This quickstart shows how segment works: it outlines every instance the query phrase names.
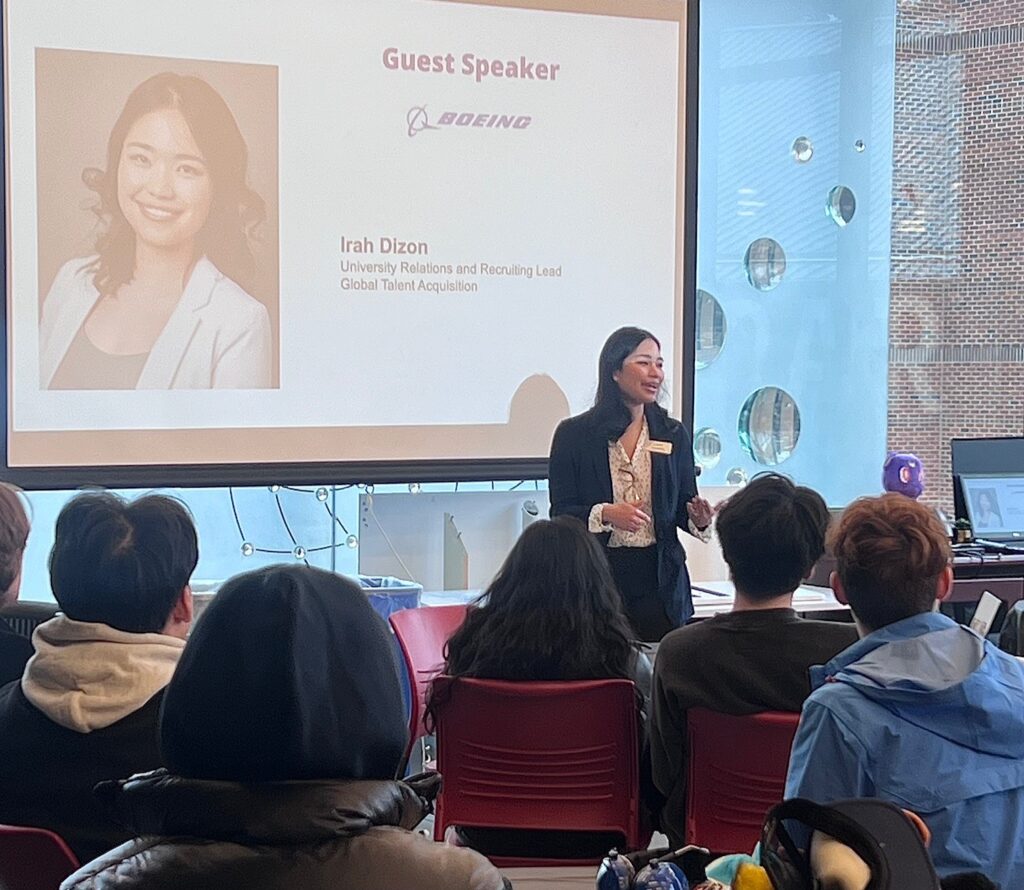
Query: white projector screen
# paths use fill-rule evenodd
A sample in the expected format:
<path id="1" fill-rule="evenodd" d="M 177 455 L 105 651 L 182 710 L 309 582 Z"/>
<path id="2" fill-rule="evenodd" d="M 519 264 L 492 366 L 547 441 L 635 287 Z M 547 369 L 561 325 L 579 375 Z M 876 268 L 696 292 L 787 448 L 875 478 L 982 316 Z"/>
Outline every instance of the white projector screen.
<path id="1" fill-rule="evenodd" d="M 145 0 L 5 0 L 4 9 L 6 224 L 6 477 L 25 485 L 240 482 L 247 478 L 355 477 L 480 478 L 541 473 L 555 424 L 593 401 L 597 353 L 609 332 L 625 323 L 647 327 L 662 340 L 671 410 L 677 415 L 691 403 L 692 355 L 685 343 L 687 291 L 692 291 L 687 122 L 688 0 Z"/>

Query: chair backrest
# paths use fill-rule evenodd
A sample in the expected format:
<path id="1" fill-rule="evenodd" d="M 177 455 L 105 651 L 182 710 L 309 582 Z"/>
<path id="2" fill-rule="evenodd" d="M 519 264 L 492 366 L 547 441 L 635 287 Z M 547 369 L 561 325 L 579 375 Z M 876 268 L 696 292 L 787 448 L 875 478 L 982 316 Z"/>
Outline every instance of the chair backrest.
<path id="1" fill-rule="evenodd" d="M 432 680 L 444 669 L 444 647 L 448 640 L 463 623 L 468 607 L 463 604 L 401 610 L 390 615 L 389 620 L 399 644 L 407 670 L 411 694 L 410 733 L 409 751 L 419 738 L 426 734 L 424 723 L 426 704 Z"/>
<path id="2" fill-rule="evenodd" d="M 15 633 L 30 639 L 36 626 L 52 618 L 56 613 L 59 607 L 54 603 L 47 603 L 32 601 L 21 600 L 0 608 L 0 618 L 3 618 Z"/>
<path id="3" fill-rule="evenodd" d="M 0 886 L 7 890 L 58 890 L 60 883 L 80 866 L 77 859 L 62 838 L 53 832 L 42 828 L 0 825 Z"/>
<path id="4" fill-rule="evenodd" d="M 800 717 L 799 713 L 767 712 L 744 716 L 733 716 L 698 708 L 687 711 L 688 743 L 688 762 L 685 842 L 699 844 L 717 852 L 751 852 L 759 839 L 765 815 L 771 807 L 782 801 L 791 747 Z"/>
<path id="5" fill-rule="evenodd" d="M 435 814 L 435 838 L 442 839 L 447 825 L 480 827 L 618 832 L 625 837 L 627 849 L 639 846 L 637 706 L 634 683 L 624 679 L 564 682 L 513 682 L 441 676 L 436 682 L 438 767 L 444 779 Z"/>

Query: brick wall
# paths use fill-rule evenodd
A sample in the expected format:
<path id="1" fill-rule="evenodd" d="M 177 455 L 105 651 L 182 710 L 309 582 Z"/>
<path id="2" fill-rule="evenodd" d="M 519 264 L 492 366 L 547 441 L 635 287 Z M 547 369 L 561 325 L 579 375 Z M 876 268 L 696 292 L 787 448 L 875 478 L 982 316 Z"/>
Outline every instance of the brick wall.
<path id="1" fill-rule="evenodd" d="M 889 448 L 913 451 L 923 459 L 928 472 L 926 499 L 952 511 L 949 439 L 956 437 L 1024 435 L 1024 0 L 897 0 L 888 432 Z"/>

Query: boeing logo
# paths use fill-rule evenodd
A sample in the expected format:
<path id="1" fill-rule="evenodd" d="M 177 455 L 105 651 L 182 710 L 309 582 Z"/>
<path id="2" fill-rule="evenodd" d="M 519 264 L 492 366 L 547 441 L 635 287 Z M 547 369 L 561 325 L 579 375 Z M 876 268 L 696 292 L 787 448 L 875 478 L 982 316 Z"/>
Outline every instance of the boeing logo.
<path id="1" fill-rule="evenodd" d="M 425 106 L 418 106 L 410 109 L 407 115 L 407 132 L 409 137 L 413 137 L 424 130 L 431 129 L 437 129 L 437 127 L 430 125 Z"/>
<path id="2" fill-rule="evenodd" d="M 435 124 L 431 124 L 425 106 L 416 106 L 409 109 L 406 118 L 408 136 L 412 137 L 426 130 L 434 130 L 450 127 L 464 127 L 523 130 L 530 126 L 533 118 L 528 115 L 447 111 L 442 113 Z"/>

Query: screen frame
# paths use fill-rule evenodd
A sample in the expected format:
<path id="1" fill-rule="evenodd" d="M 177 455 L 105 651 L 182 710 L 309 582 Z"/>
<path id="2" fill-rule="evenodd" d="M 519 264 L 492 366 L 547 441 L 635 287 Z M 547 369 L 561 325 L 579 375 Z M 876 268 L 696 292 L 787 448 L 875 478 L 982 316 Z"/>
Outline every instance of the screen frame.
<path id="1" fill-rule="evenodd" d="M 1022 472 L 1024 467 L 1024 436 L 1002 436 L 998 437 L 951 438 L 950 446 L 954 501 L 954 519 L 969 519 L 963 491 L 962 475 L 973 476 Z"/>
<path id="2" fill-rule="evenodd" d="M 4 51 L 0 76 L 0 106 L 5 124 L 0 133 L 0 153 L 5 171 L 0 180 L 0 197 L 5 211 L 0 219 L 0 238 L 3 244 L 0 322 L 0 348 L 4 357 L 0 404 L 6 427 L 0 441 L 0 480 L 28 490 L 61 490 L 88 487 L 121 488 L 202 487 L 265 485 L 269 483 L 293 485 L 422 482 L 459 482 L 546 479 L 548 472 L 548 458 L 510 458 L 355 461 L 298 461 L 294 462 L 88 465 L 34 467 L 9 466 L 9 439 L 12 421 L 9 394 L 10 357 L 8 353 L 9 172 L 7 160 L 7 55 Z M 684 81 L 682 118 L 685 123 L 682 164 L 680 252 L 680 311 L 673 337 L 683 348 L 676 349 L 677 401 L 679 418 L 692 433 L 695 374 L 692 346 L 695 337 L 697 152 L 699 82 L 699 0 L 639 0 L 651 17 L 684 17 L 685 27 L 680 37 L 685 40 L 680 72 Z M 622 14 L 614 0 L 434 0 L 442 2 L 553 9 L 612 15 Z M 0 46 L 6 48 L 7 4 L 0 0 Z"/>

